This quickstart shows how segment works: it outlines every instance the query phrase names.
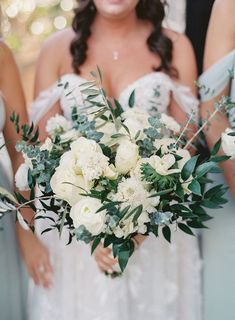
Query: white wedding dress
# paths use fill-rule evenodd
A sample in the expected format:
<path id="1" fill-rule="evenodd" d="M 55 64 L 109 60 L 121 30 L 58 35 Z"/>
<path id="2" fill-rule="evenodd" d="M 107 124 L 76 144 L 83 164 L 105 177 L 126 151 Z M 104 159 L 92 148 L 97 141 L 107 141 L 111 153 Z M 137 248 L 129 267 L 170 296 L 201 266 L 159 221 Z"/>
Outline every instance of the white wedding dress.
<path id="1" fill-rule="evenodd" d="M 66 247 L 67 236 L 65 231 L 61 240 L 56 230 L 40 236 L 42 240 L 49 249 L 54 272 L 54 283 L 52 288 L 48 290 L 35 286 L 31 282 L 29 296 L 29 320 L 201 320 L 201 266 L 197 238 L 188 236 L 180 232 L 174 232 L 171 246 L 161 237 L 157 239 L 153 236 L 148 237 L 139 249 L 134 253 L 122 278 L 110 279 L 99 271 L 95 261 L 90 252 L 90 246 L 76 240 L 70 245 Z M 128 98 L 133 89 L 136 89 L 136 105 L 149 110 L 154 103 L 160 112 L 167 112 L 171 94 L 184 111 L 190 113 L 192 109 L 196 110 L 198 105 L 197 100 L 192 97 L 189 88 L 175 85 L 168 76 L 162 73 L 153 72 L 142 77 L 126 88 L 120 96 L 119 100 L 124 108 L 128 108 Z M 81 94 L 78 86 L 86 80 L 74 74 L 66 74 L 60 79 L 64 83 L 70 83 L 65 91 L 56 85 L 41 93 L 32 108 L 32 119 L 36 122 L 48 111 L 55 102 L 59 100 L 65 117 L 70 118 L 71 108 L 74 104 L 74 100 L 81 104 Z M 40 221 L 38 225 L 38 232 L 48 227 L 45 221 Z M 74 88 L 74 99 L 67 99 L 66 94 Z"/>

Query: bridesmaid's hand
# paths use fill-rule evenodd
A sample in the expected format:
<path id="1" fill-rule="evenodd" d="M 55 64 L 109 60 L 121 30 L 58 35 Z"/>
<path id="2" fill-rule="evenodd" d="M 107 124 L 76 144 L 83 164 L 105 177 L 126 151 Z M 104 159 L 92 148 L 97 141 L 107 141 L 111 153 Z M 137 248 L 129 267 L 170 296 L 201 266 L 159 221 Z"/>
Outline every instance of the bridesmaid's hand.
<path id="1" fill-rule="evenodd" d="M 52 267 L 50 261 L 49 254 L 48 250 L 38 238 L 30 231 L 20 230 L 21 226 L 18 226 L 18 233 L 21 233 L 21 237 L 18 237 L 19 241 L 20 249 L 23 257 L 30 276 L 34 281 L 36 285 L 40 285 L 47 289 L 51 287 L 52 283 Z M 24 235 L 22 236 L 22 232 Z"/>
<path id="2" fill-rule="evenodd" d="M 93 254 L 97 264 L 99 268 L 102 272 L 106 272 L 106 271 L 110 272 L 111 271 L 112 273 L 112 267 L 116 264 L 118 263 L 117 259 L 114 259 L 112 255 L 112 249 L 110 248 L 104 248 L 102 244 L 99 244 Z"/>

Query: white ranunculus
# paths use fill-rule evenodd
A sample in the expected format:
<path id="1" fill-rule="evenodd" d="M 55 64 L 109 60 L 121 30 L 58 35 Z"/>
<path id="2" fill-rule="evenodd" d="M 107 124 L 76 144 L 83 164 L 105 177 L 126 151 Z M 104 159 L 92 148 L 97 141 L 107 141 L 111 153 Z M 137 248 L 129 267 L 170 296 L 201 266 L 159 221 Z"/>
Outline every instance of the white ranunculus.
<path id="1" fill-rule="evenodd" d="M 101 201 L 97 199 L 88 197 L 85 197 L 85 198 L 76 203 L 71 209 L 70 214 L 70 215 L 73 220 L 74 227 L 77 228 L 83 225 L 93 236 L 99 235 L 101 233 L 105 231 L 106 213 L 105 209 L 104 211 L 98 212 L 97 211 L 102 205 Z"/>
<path id="2" fill-rule="evenodd" d="M 30 190 L 28 183 L 28 172 L 30 168 L 26 163 L 22 163 L 24 164 L 21 164 L 17 171 L 15 175 L 15 183 L 17 188 L 21 191 L 26 191 Z"/>
<path id="3" fill-rule="evenodd" d="M 149 113 L 146 111 L 137 107 L 133 107 L 135 108 L 130 108 L 126 110 L 126 111 L 122 113 L 122 118 L 125 119 L 132 118 L 130 119 L 135 119 L 140 123 L 143 125 L 144 124 L 146 125 L 144 126 L 150 127 L 148 120 L 150 117 Z"/>
<path id="4" fill-rule="evenodd" d="M 142 158 L 140 159 L 139 159 L 135 167 L 131 171 L 131 177 L 134 177 L 143 184 L 144 187 L 148 189 L 149 183 L 145 181 L 143 181 L 143 176 L 141 172 L 141 168 L 143 164 L 148 164 L 149 162 L 149 158 Z"/>
<path id="5" fill-rule="evenodd" d="M 53 146 L 52 140 L 51 139 L 47 137 L 45 141 L 40 147 L 40 151 L 47 150 L 50 152 L 52 150 Z"/>
<path id="6" fill-rule="evenodd" d="M 160 118 L 161 123 L 163 123 L 166 128 L 176 133 L 180 132 L 181 128 L 179 124 L 170 116 L 169 116 L 164 113 L 161 114 L 161 120 Z"/>
<path id="7" fill-rule="evenodd" d="M 74 141 L 79 137 L 79 133 L 76 129 L 72 129 L 60 135 L 61 142 L 64 143 L 70 141 Z"/>
<path id="8" fill-rule="evenodd" d="M 184 166 L 191 158 L 190 152 L 188 150 L 179 148 L 179 149 L 174 152 L 181 157 L 183 158 L 180 160 L 178 160 L 178 166 L 180 170 L 182 170 Z"/>
<path id="9" fill-rule="evenodd" d="M 89 190 L 92 186 L 92 185 L 88 186 L 85 181 L 82 175 L 77 175 L 69 168 L 62 167 L 58 167 L 56 171 L 52 177 L 50 182 L 51 186 L 52 189 L 55 195 L 60 199 L 67 201 L 71 206 L 77 203 L 82 198 L 81 194 L 84 193 Z"/>
<path id="10" fill-rule="evenodd" d="M 169 147 L 174 144 L 175 144 L 176 140 L 172 138 L 169 138 L 165 137 L 161 139 L 156 139 L 153 144 L 154 144 L 154 146 L 157 150 L 161 149 L 161 153 L 164 154 L 166 154 L 172 151 L 173 150 Z"/>
<path id="11" fill-rule="evenodd" d="M 160 157 L 155 155 L 150 158 L 150 163 L 152 167 L 156 170 L 156 172 L 163 176 L 164 176 L 180 172 L 180 169 L 171 169 L 174 164 L 175 164 L 176 160 L 173 154 L 167 154 L 165 155 L 160 158 Z"/>
<path id="12" fill-rule="evenodd" d="M 71 122 L 67 120 L 64 116 L 57 114 L 55 116 L 50 118 L 47 123 L 46 128 L 46 132 L 52 137 L 59 133 L 59 134 L 68 131 L 70 128 L 71 130 Z"/>
<path id="13" fill-rule="evenodd" d="M 134 139 L 138 132 L 140 131 L 140 134 L 138 138 L 139 139 L 143 140 L 146 136 L 143 130 L 149 128 L 150 126 L 149 121 L 148 123 L 149 114 L 145 111 L 136 107 L 135 108 L 129 109 L 122 114 L 122 116 L 124 120 L 124 124 L 129 130 L 131 138 Z M 121 133 L 125 133 L 126 135 L 126 130 L 123 128 L 121 128 Z"/>
<path id="14" fill-rule="evenodd" d="M 97 152 L 102 153 L 102 149 L 101 148 L 96 141 L 83 137 L 79 137 L 78 139 L 71 144 L 71 150 L 78 159 L 82 154 L 86 153 Z"/>
<path id="15" fill-rule="evenodd" d="M 104 172 L 104 177 L 105 177 L 111 180 L 116 180 L 118 177 L 118 173 L 114 165 L 112 164 L 108 166 Z"/>
<path id="16" fill-rule="evenodd" d="M 117 151 L 115 161 L 115 165 L 118 172 L 122 174 L 126 174 L 132 169 L 135 167 L 139 158 L 139 149 L 137 145 L 126 139 L 121 141 L 117 149 Z"/>
<path id="17" fill-rule="evenodd" d="M 224 152 L 227 156 L 229 156 L 233 159 L 235 159 L 235 136 L 231 136 L 227 134 L 234 132 L 234 130 L 227 128 L 224 133 L 223 132 L 221 137 L 222 139 L 222 148 Z"/>

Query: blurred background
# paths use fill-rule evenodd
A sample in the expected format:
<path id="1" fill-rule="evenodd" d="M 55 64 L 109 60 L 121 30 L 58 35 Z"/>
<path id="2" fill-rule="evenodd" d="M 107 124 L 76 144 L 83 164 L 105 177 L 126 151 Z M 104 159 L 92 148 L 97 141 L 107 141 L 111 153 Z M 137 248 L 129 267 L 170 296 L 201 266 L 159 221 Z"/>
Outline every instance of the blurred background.
<path id="1" fill-rule="evenodd" d="M 33 87 L 35 71 L 35 65 L 40 49 L 42 41 L 52 33 L 59 30 L 66 28 L 70 25 L 73 14 L 73 9 L 76 4 L 76 0 L 0 0 L 0 11 L 1 35 L 12 50 L 15 55 L 18 65 L 20 69 L 27 100 L 27 104 L 29 107 L 33 97 Z"/>

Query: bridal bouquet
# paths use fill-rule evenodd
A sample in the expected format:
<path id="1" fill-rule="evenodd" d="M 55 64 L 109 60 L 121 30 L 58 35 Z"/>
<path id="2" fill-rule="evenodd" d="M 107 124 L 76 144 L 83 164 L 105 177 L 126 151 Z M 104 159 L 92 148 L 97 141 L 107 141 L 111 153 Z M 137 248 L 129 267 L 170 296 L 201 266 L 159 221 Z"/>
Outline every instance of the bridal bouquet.
<path id="1" fill-rule="evenodd" d="M 226 201 L 223 197 L 227 189 L 222 185 L 213 186 L 205 191 L 204 185 L 208 182 L 206 175 L 210 172 L 219 172 L 218 163 L 229 158 L 216 156 L 221 144 L 221 139 L 214 147 L 209 158 L 201 162 L 198 155 L 192 157 L 188 150 L 195 136 L 188 140 L 187 135 L 191 117 L 183 129 L 172 117 L 166 114 L 150 113 L 136 107 L 134 90 L 129 99 L 129 109 L 124 112 L 118 101 L 114 101 L 114 107 L 107 98 L 101 84 L 101 76 L 93 73 L 95 80 L 82 85 L 80 89 L 84 96 L 84 105 L 71 108 L 71 122 L 59 114 L 49 120 L 46 129 L 49 136 L 43 144 L 38 140 L 39 132 L 35 129 L 33 124 L 29 127 L 25 125 L 19 127 L 19 117 L 13 114 L 11 119 L 22 134 L 22 140 L 16 144 L 17 151 L 23 153 L 25 163 L 20 166 L 15 178 L 18 190 L 30 190 L 30 199 L 25 199 L 19 192 L 13 197 L 1 196 L 4 206 L 13 206 L 23 227 L 29 228 L 20 213 L 21 207 L 30 206 L 35 213 L 34 219 L 49 219 L 49 226 L 43 233 L 55 228 L 61 233 L 68 231 L 69 243 L 75 238 L 92 244 L 92 253 L 102 241 L 105 247 L 112 246 L 113 254 L 117 258 L 122 272 L 125 268 L 134 250 L 134 238 L 137 234 L 148 235 L 152 233 L 157 237 L 162 234 L 167 241 L 171 242 L 171 233 L 177 229 L 193 236 L 193 228 L 205 228 L 204 223 L 211 218 L 206 212 L 206 208 L 220 208 Z M 49 215 L 47 211 L 52 211 L 55 215 Z"/>

